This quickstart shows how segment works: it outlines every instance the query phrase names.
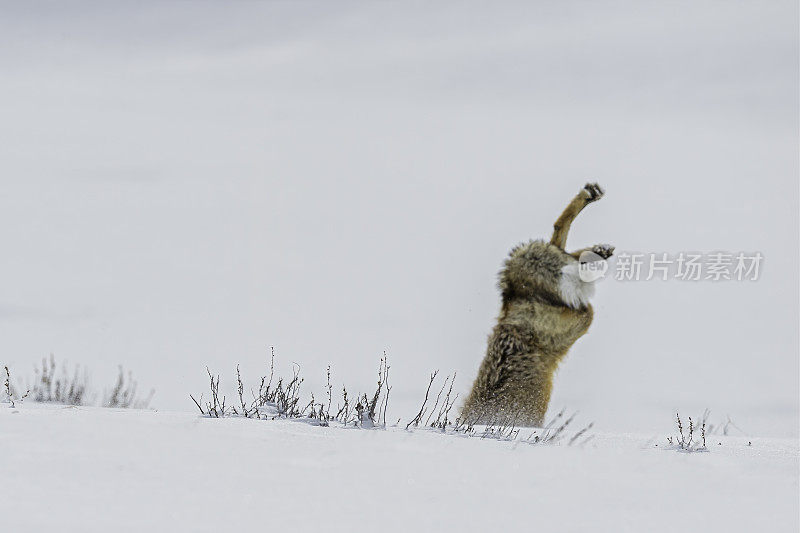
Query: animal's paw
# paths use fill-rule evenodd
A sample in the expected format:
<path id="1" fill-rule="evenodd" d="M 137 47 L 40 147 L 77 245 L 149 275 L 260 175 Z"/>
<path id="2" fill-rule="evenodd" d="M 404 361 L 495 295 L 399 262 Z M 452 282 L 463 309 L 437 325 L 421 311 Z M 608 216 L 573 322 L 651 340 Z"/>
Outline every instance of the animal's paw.
<path id="1" fill-rule="evenodd" d="M 607 244 L 596 244 L 590 250 L 604 259 L 607 259 L 612 256 L 615 249 L 615 247 L 611 245 Z"/>
<path id="2" fill-rule="evenodd" d="M 599 185 L 598 183 L 587 183 L 581 191 L 581 194 L 584 198 L 587 204 L 594 202 L 602 198 L 605 192 Z"/>

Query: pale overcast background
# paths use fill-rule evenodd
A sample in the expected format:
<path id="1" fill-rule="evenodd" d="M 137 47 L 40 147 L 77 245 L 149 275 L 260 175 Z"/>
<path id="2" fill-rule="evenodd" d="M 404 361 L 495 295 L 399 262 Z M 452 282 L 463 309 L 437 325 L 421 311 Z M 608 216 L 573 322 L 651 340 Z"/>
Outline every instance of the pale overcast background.
<path id="1" fill-rule="evenodd" d="M 509 248 L 527 238 L 546 237 L 563 206 L 589 178 L 606 186 L 607 197 L 580 215 L 569 237 L 570 248 L 610 241 L 620 252 L 759 251 L 765 256 L 758 282 L 602 282 L 597 290 L 594 324 L 560 367 L 551 410 L 569 406 L 602 429 L 669 430 L 674 410 L 698 414 L 705 407 L 755 433 L 796 436 L 798 405 L 798 16 L 797 2 L 380 2 L 191 2 L 4 3 L 0 9 L 0 246 L 0 359 L 23 377 L 43 355 L 89 366 L 97 389 L 112 383 L 118 363 L 133 371 L 143 389 L 155 387 L 154 407 L 193 410 L 188 394 L 205 391 L 207 364 L 232 384 L 237 361 L 251 381 L 265 371 L 269 346 L 275 346 L 282 372 L 298 361 L 307 379 L 302 388 L 320 394 L 326 365 L 332 364 L 335 387 L 371 388 L 379 358 L 386 349 L 392 366 L 391 416 L 410 418 L 431 370 L 458 371 L 457 389 L 466 394 L 482 358 L 499 304 L 495 277 Z"/>

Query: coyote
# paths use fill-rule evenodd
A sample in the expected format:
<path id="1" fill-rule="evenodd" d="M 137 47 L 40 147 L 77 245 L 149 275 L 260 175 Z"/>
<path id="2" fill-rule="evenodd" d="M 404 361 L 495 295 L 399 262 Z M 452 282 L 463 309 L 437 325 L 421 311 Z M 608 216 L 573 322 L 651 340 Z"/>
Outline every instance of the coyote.
<path id="1" fill-rule="evenodd" d="M 587 183 L 572 200 L 554 224 L 554 231 L 549 243 L 539 239 L 521 244 L 512 249 L 499 275 L 499 285 L 502 295 L 502 307 L 495 327 L 488 340 L 487 352 L 461 414 L 461 422 L 469 424 L 493 422 L 530 426 L 542 426 L 551 394 L 553 375 L 560 361 L 577 339 L 586 333 L 592 321 L 593 311 L 588 301 L 595 291 L 593 282 L 583 280 L 578 270 L 582 262 L 605 260 L 613 254 L 614 246 L 601 244 L 569 253 L 564 250 L 570 225 L 583 208 L 601 198 L 605 191 L 596 183 Z"/>

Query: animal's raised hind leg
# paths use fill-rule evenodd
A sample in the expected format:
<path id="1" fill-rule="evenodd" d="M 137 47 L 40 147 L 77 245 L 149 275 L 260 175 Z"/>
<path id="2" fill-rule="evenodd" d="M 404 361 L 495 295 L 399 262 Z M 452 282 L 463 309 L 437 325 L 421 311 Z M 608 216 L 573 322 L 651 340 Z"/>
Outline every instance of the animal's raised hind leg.
<path id="1" fill-rule="evenodd" d="M 568 205 L 554 224 L 554 231 L 550 243 L 564 250 L 565 249 L 567 236 L 572 222 L 581 211 L 587 205 L 600 199 L 604 194 L 603 189 L 596 183 L 587 183 Z"/>

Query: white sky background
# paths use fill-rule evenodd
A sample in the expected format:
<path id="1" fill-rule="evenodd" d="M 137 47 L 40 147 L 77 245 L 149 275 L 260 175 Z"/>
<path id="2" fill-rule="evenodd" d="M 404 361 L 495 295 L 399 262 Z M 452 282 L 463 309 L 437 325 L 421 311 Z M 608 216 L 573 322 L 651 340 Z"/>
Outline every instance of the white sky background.
<path id="1" fill-rule="evenodd" d="M 251 378 L 264 371 L 268 346 L 275 345 L 283 372 L 296 360 L 318 396 L 329 362 L 337 389 L 345 379 L 351 389 L 371 387 L 381 351 L 390 353 L 396 416 L 410 417 L 431 370 L 458 371 L 461 393 L 469 390 L 500 303 L 495 277 L 510 246 L 528 238 L 548 236 L 556 216 L 586 180 L 598 180 L 608 195 L 580 215 L 569 237 L 569 248 L 610 241 L 620 252 L 759 251 L 766 257 L 758 283 L 602 282 L 595 300 L 595 323 L 562 364 L 551 408 L 569 406 L 605 428 L 669 427 L 672 411 L 708 407 L 749 427 L 778 434 L 797 434 L 798 380 L 798 39 L 796 3 L 506 3 L 186 3 L 74 4 L 4 3 L 0 20 L 0 244 L 0 359 L 26 374 L 46 354 L 88 365 L 98 388 L 111 381 L 119 363 L 133 370 L 142 387 L 154 387 L 159 408 L 192 409 L 188 394 L 204 391 L 206 364 L 232 381 L 237 361 Z"/>

